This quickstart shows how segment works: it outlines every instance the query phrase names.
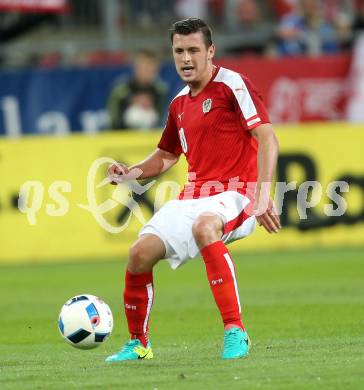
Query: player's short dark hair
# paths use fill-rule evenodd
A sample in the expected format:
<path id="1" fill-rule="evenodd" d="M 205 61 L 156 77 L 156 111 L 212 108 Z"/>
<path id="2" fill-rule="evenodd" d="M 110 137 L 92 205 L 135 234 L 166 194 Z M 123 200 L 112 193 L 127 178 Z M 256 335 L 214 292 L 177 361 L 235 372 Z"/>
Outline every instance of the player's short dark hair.
<path id="1" fill-rule="evenodd" d="M 208 49 L 212 44 L 212 32 L 209 26 L 202 20 L 198 18 L 190 18 L 175 22 L 170 29 L 170 38 L 173 45 L 173 38 L 175 34 L 188 35 L 192 33 L 201 32 L 203 36 L 205 44 Z"/>

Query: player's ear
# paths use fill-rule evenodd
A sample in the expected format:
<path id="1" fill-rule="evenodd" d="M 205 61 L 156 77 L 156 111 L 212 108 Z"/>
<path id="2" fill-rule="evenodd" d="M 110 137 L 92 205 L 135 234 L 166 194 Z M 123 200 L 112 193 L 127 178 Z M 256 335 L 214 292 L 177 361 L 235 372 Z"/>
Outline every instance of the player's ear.
<path id="1" fill-rule="evenodd" d="M 208 60 L 212 60 L 215 54 L 215 45 L 213 44 L 212 43 L 208 49 Z"/>

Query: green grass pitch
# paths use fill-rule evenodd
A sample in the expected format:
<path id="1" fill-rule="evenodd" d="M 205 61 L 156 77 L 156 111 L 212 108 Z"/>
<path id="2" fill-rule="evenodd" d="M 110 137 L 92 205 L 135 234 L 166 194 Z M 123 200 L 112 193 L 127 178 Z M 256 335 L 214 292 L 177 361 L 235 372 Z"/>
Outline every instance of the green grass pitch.
<path id="1" fill-rule="evenodd" d="M 152 361 L 139 361 L 110 365 L 104 363 L 105 357 L 117 350 L 127 337 L 126 324 L 121 312 L 122 283 L 125 263 L 114 259 L 85 263 L 0 266 L 0 389 L 214 389 L 364 389 L 364 267 L 363 248 L 349 249 L 292 251 L 257 254 L 234 254 L 245 323 L 254 345 L 249 358 L 232 361 L 220 361 L 222 342 L 222 326 L 205 278 L 205 271 L 201 260 L 194 261 L 174 272 L 164 263 L 160 263 L 155 270 L 155 302 L 151 317 L 150 331 L 155 357 Z M 85 351 L 74 349 L 62 340 L 57 330 L 57 316 L 62 305 L 69 297 L 82 293 L 88 293 L 101 296 L 112 308 L 115 321 L 114 331 L 110 339 L 96 350 Z"/>

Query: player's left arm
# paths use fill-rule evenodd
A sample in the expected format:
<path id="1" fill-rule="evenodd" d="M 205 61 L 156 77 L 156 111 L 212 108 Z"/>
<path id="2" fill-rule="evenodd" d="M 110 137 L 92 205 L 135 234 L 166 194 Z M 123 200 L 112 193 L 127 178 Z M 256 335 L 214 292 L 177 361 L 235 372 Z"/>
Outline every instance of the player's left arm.
<path id="1" fill-rule="evenodd" d="M 253 136 L 258 140 L 258 154 L 257 158 L 258 170 L 258 174 L 255 197 L 254 212 L 255 215 L 259 224 L 263 226 L 269 233 L 278 232 L 281 227 L 280 221 L 271 198 L 270 197 L 270 190 L 277 162 L 279 149 L 279 144 L 272 125 L 269 123 L 265 123 L 258 126 L 251 131 Z"/>

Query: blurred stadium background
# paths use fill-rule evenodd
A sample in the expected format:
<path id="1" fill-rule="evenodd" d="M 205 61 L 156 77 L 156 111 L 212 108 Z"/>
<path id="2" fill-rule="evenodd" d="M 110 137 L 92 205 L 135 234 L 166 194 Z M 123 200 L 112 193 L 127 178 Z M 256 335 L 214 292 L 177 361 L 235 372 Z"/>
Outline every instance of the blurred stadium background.
<path id="1" fill-rule="evenodd" d="M 283 231 L 272 238 L 259 229 L 252 237 L 233 244 L 232 249 L 238 258 L 247 255 L 248 274 L 239 260 L 237 267 L 240 277 L 251 277 L 243 289 L 249 313 L 257 319 L 256 338 L 275 346 L 269 328 L 273 326 L 283 347 L 286 343 L 292 347 L 291 332 L 299 338 L 305 333 L 306 357 L 317 363 L 306 364 L 309 371 L 321 362 L 321 348 L 313 358 L 315 347 L 308 342 L 330 334 L 340 349 L 340 326 L 346 327 L 351 363 L 359 356 L 357 334 L 364 324 L 357 319 L 363 307 L 364 189 L 364 0 L 179 0 L 175 1 L 159 0 L 0 0 L 0 292 L 4 298 L 1 313 L 3 342 L 10 345 L 7 363 L 15 381 L 18 374 L 16 361 L 30 352 L 22 344 L 33 344 L 37 353 L 39 367 L 43 367 L 42 343 L 50 343 L 52 351 L 58 351 L 52 364 L 57 368 L 59 360 L 88 365 L 86 354 L 63 355 L 52 323 L 64 301 L 72 295 L 85 292 L 103 295 L 115 311 L 119 307 L 122 273 L 114 259 L 126 259 L 128 248 L 142 225 L 163 202 L 155 202 L 156 192 L 164 189 L 154 184 L 147 192 L 133 195 L 140 209 L 133 203 L 127 188 L 119 189 L 109 186 L 95 187 L 104 178 L 106 162 L 88 177 L 90 167 L 99 157 L 108 157 L 131 164 L 153 150 L 160 136 L 169 102 L 182 86 L 172 63 L 168 29 L 173 21 L 188 17 L 202 17 L 212 26 L 217 47 L 216 63 L 246 74 L 261 91 L 280 139 L 281 151 L 277 172 L 277 181 L 295 182 L 295 189 L 287 193 L 282 208 Z M 139 52 L 158 60 L 157 82 L 163 86 L 164 109 L 156 116 L 148 110 L 129 112 L 130 127 L 113 126 L 111 96 L 119 84 L 131 79 Z M 329 183 L 336 180 L 349 182 L 350 191 L 341 194 L 348 203 L 344 215 L 327 217 L 324 207 L 333 203 Z M 341 381 L 353 380 L 359 387 L 359 362 L 345 378 L 340 374 L 342 366 L 335 351 L 328 353 L 327 374 L 333 389 Z M 172 314 L 173 298 L 183 306 L 174 285 L 194 279 L 195 264 L 172 283 L 163 265 L 160 278 L 171 302 L 165 303 Z M 306 220 L 299 217 L 304 205 L 297 203 L 297 188 L 302 182 L 315 180 L 322 184 L 322 194 L 311 190 Z M 157 182 L 186 181 L 184 161 Z M 111 234 L 100 226 L 101 217 L 114 229 L 131 222 L 125 231 Z M 284 328 L 274 314 L 278 305 L 292 304 L 284 316 Z M 288 384 L 307 376 L 291 367 Z M 108 208 L 93 214 L 84 208 L 106 203 Z M 30 357 L 25 368 L 30 371 L 26 388 L 32 388 L 32 362 Z M 268 346 L 258 345 L 257 356 L 265 360 Z M 38 333 L 25 331 L 24 313 Z M 206 320 L 215 309 L 208 298 Z M 299 366 L 295 355 L 288 355 L 287 368 L 292 361 Z M 178 324 L 179 319 L 166 315 L 165 321 Z M 2 388 L 17 388 L 10 378 Z M 263 370 L 266 365 L 253 362 L 250 367 Z M 279 368 L 274 384 L 280 389 Z M 306 317 L 295 307 L 300 301 Z M 45 313 L 38 306 L 40 296 L 45 307 Z M 27 182 L 29 192 L 19 192 Z M 209 297 L 207 287 L 199 297 Z M 203 281 L 190 285 L 192 292 Z M 160 328 L 174 341 L 160 321 Z M 140 117 L 151 119 L 138 125 Z M 170 367 L 177 379 L 182 375 Z M 270 312 L 263 304 L 274 305 Z M 207 325 L 213 330 L 216 319 Z M 281 362 L 277 354 L 273 364 Z M 44 340 L 44 326 L 49 333 Z M 23 213 L 32 206 L 34 212 Z M 116 347 L 118 340 L 108 348 Z M 54 388 L 41 385 L 37 388 Z"/>

